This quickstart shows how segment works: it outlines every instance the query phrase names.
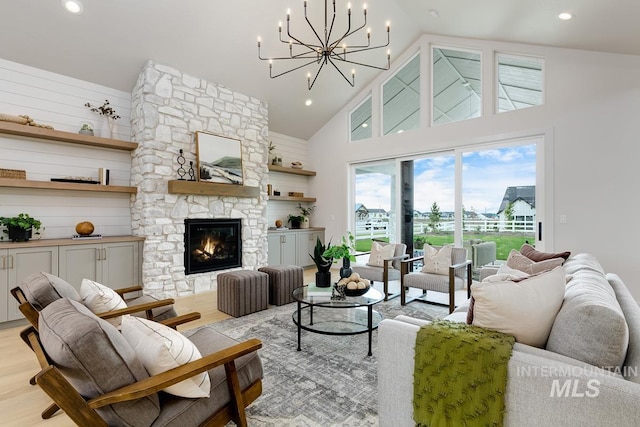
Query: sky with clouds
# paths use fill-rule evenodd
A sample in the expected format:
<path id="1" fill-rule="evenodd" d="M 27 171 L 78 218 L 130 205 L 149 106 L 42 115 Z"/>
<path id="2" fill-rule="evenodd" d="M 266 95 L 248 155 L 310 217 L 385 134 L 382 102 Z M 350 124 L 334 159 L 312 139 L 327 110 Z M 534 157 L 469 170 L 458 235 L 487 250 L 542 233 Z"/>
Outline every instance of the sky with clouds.
<path id="1" fill-rule="evenodd" d="M 499 207 L 507 187 L 516 186 L 535 185 L 536 177 L 536 145 L 530 144 L 463 153 L 463 205 L 466 210 L 481 213 L 496 213 Z M 441 211 L 454 211 L 454 200 L 455 158 L 453 154 L 414 160 L 414 209 L 424 212 L 430 211 L 431 206 L 435 200 Z M 390 209 L 391 180 L 388 175 L 376 173 L 356 175 L 356 203 L 362 203 L 368 208 Z"/>

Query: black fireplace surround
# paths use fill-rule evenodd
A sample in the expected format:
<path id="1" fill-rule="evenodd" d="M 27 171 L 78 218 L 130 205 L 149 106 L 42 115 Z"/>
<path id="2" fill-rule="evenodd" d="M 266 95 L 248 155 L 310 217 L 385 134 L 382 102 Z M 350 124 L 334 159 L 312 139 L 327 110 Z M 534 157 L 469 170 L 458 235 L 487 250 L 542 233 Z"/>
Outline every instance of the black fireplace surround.
<path id="1" fill-rule="evenodd" d="M 185 232 L 184 236 L 185 250 L 184 259 L 186 275 L 227 269 L 242 266 L 241 219 L 185 219 Z"/>

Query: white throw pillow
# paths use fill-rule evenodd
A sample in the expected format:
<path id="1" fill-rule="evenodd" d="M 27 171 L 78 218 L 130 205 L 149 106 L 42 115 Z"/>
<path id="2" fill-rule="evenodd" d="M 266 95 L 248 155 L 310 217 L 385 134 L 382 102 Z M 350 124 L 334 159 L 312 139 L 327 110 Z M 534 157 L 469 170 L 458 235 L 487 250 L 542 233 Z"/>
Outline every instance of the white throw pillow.
<path id="1" fill-rule="evenodd" d="M 542 348 L 545 346 L 554 322 L 562 304 L 565 292 L 565 268 L 557 267 L 553 270 L 516 282 L 511 281 L 495 282 L 477 282 L 471 285 L 471 294 L 474 300 L 473 311 L 473 325 L 479 326 L 513 335 L 518 342 Z"/>
<path id="2" fill-rule="evenodd" d="M 442 275 L 448 275 L 451 264 L 451 254 L 454 246 L 453 244 L 443 246 L 439 251 L 429 245 L 424 245 L 424 264 L 421 271 L 425 273 L 430 273 Z"/>
<path id="3" fill-rule="evenodd" d="M 201 354 L 193 343 L 178 331 L 156 322 L 132 316 L 123 316 L 121 333 L 134 350 L 138 359 L 152 376 L 201 358 Z M 203 372 L 164 389 L 165 392 L 181 397 L 194 398 L 209 397 L 210 391 L 210 379 L 207 372 Z"/>
<path id="4" fill-rule="evenodd" d="M 127 308 L 127 305 L 120 295 L 112 289 L 104 285 L 88 279 L 83 279 L 80 289 L 80 296 L 83 304 L 89 308 L 92 312 L 97 314 L 109 312 L 115 310 Z M 118 328 L 121 322 L 122 316 L 114 318 L 105 319 Z"/>
<path id="5" fill-rule="evenodd" d="M 395 252 L 395 244 L 388 244 L 384 245 L 378 242 L 374 241 L 372 243 L 371 251 L 367 265 L 372 266 L 380 267 L 384 267 L 384 260 L 389 259 L 393 257 Z M 394 268 L 391 265 L 390 263 L 390 268 Z"/>

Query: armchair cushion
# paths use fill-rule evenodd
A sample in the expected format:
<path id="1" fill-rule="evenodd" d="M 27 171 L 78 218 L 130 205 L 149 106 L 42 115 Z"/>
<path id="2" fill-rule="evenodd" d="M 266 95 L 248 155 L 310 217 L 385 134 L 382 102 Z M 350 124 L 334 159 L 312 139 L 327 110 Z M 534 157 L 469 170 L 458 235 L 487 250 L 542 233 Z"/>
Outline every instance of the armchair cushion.
<path id="1" fill-rule="evenodd" d="M 33 305 L 36 310 L 40 311 L 51 303 L 63 297 L 76 301 L 80 301 L 81 297 L 72 285 L 57 276 L 42 272 L 38 272 L 30 275 L 21 282 L 20 287 L 28 301 Z"/>
<path id="2" fill-rule="evenodd" d="M 449 268 L 452 264 L 452 250 L 454 246 L 452 243 L 444 246 L 439 250 L 429 245 L 424 245 L 424 264 L 422 270 L 423 273 L 430 273 L 440 275 L 449 275 Z"/>
<path id="3" fill-rule="evenodd" d="M 473 325 L 479 326 L 514 335 L 518 342 L 538 347 L 544 347 L 547 341 L 557 315 L 562 305 L 565 289 L 565 268 L 557 267 L 551 271 L 516 282 L 512 281 L 496 282 L 477 282 L 472 285 L 471 292 L 473 299 Z"/>
<path id="4" fill-rule="evenodd" d="M 159 323 L 145 319 L 131 316 L 123 316 L 121 332 L 123 336 L 129 343 L 134 350 L 137 356 L 150 375 L 155 375 L 201 358 L 201 354 L 193 343 L 179 332 Z M 192 398 L 209 397 L 210 389 L 210 381 L 207 373 L 203 372 L 179 383 L 166 388 L 165 392 L 184 397 Z"/>
<path id="5" fill-rule="evenodd" d="M 371 251 L 367 265 L 377 267 L 384 267 L 384 260 L 394 257 L 396 246 L 395 244 L 388 244 L 384 245 L 376 241 L 372 241 Z"/>
<path id="6" fill-rule="evenodd" d="M 127 308 L 127 305 L 120 295 L 112 289 L 97 282 L 87 279 L 83 279 L 80 290 L 80 295 L 84 304 L 94 313 L 103 313 L 115 310 Z M 122 320 L 122 315 L 114 318 L 108 319 L 108 321 L 118 328 Z"/>
<path id="7" fill-rule="evenodd" d="M 79 393 L 86 398 L 92 398 L 149 377 L 148 373 L 136 357 L 135 352 L 114 326 L 96 316 L 80 303 L 64 298 L 60 298 L 50 304 L 41 311 L 39 318 L 39 331 L 42 345 L 54 364 Z M 97 409 L 98 413 L 111 425 L 150 425 L 159 414 L 159 399 L 157 393 L 134 401 L 119 403 Z"/>
<path id="8" fill-rule="evenodd" d="M 535 274 L 545 272 L 553 269 L 556 267 L 560 266 L 565 262 L 564 258 L 554 258 L 536 262 L 526 257 L 516 250 L 512 249 L 508 257 L 506 265 L 509 267 L 522 271 L 528 274 Z"/>

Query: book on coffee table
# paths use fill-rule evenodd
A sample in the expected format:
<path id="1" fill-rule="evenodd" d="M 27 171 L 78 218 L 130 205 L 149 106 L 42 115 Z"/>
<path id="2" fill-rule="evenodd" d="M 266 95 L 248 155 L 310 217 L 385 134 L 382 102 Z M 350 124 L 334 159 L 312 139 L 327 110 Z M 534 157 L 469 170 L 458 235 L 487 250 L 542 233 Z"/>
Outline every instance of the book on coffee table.
<path id="1" fill-rule="evenodd" d="M 326 296 L 330 297 L 332 294 L 332 286 L 326 287 L 318 287 L 314 284 L 316 283 L 311 283 L 306 287 L 308 287 L 307 292 L 307 296 Z"/>

